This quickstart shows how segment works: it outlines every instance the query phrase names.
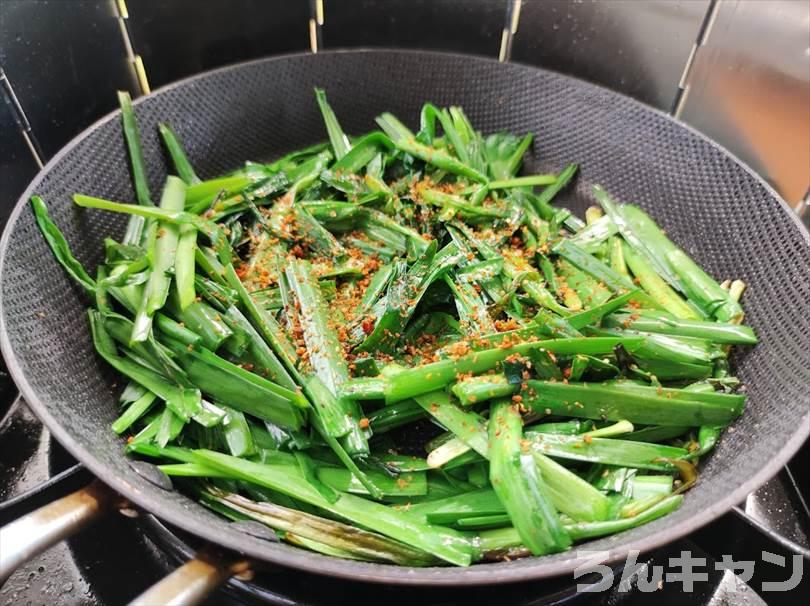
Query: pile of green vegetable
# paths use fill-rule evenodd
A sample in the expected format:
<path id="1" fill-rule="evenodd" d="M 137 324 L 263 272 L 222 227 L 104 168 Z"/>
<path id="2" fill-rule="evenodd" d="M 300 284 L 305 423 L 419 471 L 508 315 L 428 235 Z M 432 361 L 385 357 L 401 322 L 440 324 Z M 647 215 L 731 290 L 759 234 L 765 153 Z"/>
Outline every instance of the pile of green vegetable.
<path id="1" fill-rule="evenodd" d="M 290 543 L 332 556 L 412 566 L 455 564 L 558 552 L 579 541 L 631 529 L 675 510 L 697 477 L 696 465 L 744 408 L 745 398 L 728 366 L 729 347 L 757 343 L 752 329 L 742 325 L 741 282 L 717 284 L 637 206 L 616 203 L 598 185 L 584 221 L 550 203 L 572 181 L 578 166 L 566 166 L 557 174 L 517 176 L 533 137 L 499 133 L 483 137 L 458 107 L 424 106 L 418 133 L 387 112 L 376 119 L 380 129 L 356 138 L 345 135 L 322 90 L 315 93 L 329 139 L 268 164 L 251 162 L 224 177 L 200 180 L 171 129 L 161 124 L 160 133 L 178 176 L 169 176 L 156 205 L 147 183 L 136 123 L 128 95 L 119 95 L 138 204 L 75 195 L 76 205 L 131 215 L 122 240 L 105 239 L 105 258 L 93 278 L 74 257 L 40 197 L 31 200 L 39 226 L 60 263 L 94 301 L 88 318 L 97 353 L 129 381 L 120 397 L 122 411 L 112 430 L 127 437 L 128 452 L 149 458 L 196 500 L 229 518 L 259 520 Z"/>

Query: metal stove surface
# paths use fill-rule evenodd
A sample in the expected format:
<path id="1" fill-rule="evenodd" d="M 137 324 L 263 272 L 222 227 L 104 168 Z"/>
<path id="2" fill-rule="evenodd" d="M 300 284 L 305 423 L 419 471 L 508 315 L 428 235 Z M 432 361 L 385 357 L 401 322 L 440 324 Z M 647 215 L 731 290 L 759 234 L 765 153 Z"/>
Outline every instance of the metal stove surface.
<path id="1" fill-rule="evenodd" d="M 259 570 L 251 583 L 234 580 L 207 600 L 206 605 L 273 604 L 354 604 L 375 601 L 388 605 L 519 604 L 535 606 L 568 603 L 605 606 L 647 604 L 655 600 L 658 606 L 693 604 L 710 606 L 806 603 L 810 582 L 806 579 L 792 592 L 761 592 L 762 581 L 785 581 L 790 571 L 762 563 L 759 555 L 763 550 L 785 557 L 788 563 L 794 553 L 809 554 L 810 514 L 806 505 L 809 445 L 778 476 L 746 500 L 741 509 L 667 548 L 638 557 L 644 573 L 659 565 L 668 573 L 673 570 L 670 560 L 685 551 L 706 559 L 706 580 L 695 583 L 692 591 L 685 591 L 682 584 L 664 580 L 651 591 L 642 591 L 635 576 L 627 583 L 619 583 L 622 571 L 615 570 L 616 581 L 609 590 L 593 593 L 577 593 L 575 579 L 562 579 L 486 588 L 424 590 L 353 583 L 276 568 Z M 173 531 L 151 516 L 142 514 L 133 518 L 122 515 L 108 515 L 79 535 L 58 545 L 16 571 L 0 591 L 0 606 L 124 605 L 192 555 L 198 546 L 194 538 Z M 53 440 L 20 398 L 15 399 L 7 383 L 2 391 L 11 396 L 0 402 L 0 411 L 5 411 L 0 422 L 0 525 L 86 483 L 91 477 Z M 758 560 L 754 575 L 747 583 L 733 573 L 713 569 L 725 553 L 737 560 Z"/>

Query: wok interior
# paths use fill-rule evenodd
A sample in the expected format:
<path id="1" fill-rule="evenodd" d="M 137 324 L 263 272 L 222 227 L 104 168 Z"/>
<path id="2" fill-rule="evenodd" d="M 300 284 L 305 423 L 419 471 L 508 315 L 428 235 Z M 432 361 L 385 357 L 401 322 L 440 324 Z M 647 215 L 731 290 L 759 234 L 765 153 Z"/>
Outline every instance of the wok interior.
<path id="1" fill-rule="evenodd" d="M 702 466 L 701 479 L 677 512 L 637 529 L 587 544 L 589 549 L 614 550 L 650 547 L 693 530 L 775 473 L 785 461 L 784 447 L 797 448 L 807 431 L 810 402 L 810 314 L 810 242 L 784 207 L 764 184 L 712 143 L 649 108 L 600 88 L 541 70 L 452 55 L 380 51 L 293 56 L 246 64 L 207 74 L 157 93 L 135 105 L 153 196 L 157 196 L 168 169 L 155 129 L 159 120 L 172 124 L 201 176 L 214 177 L 248 160 L 269 160 L 287 151 L 327 138 L 311 89 L 323 86 L 345 130 L 356 135 L 374 128 L 374 116 L 388 110 L 415 127 L 423 102 L 462 106 L 475 126 L 484 132 L 536 133 L 531 171 L 557 171 L 571 161 L 581 164 L 577 182 L 558 199 L 580 213 L 590 202 L 590 187 L 598 182 L 620 200 L 640 204 L 716 279 L 740 278 L 750 285 L 743 299 L 748 323 L 756 329 L 762 344 L 737 356 L 737 372 L 750 393 L 746 413 L 724 436 L 717 450 Z M 115 488 L 172 523 L 223 544 L 278 563 L 362 579 L 420 583 L 489 582 L 564 573 L 577 566 L 570 553 L 462 569 L 407 569 L 327 558 L 284 545 L 269 544 L 228 528 L 228 523 L 180 494 L 155 488 L 131 470 L 123 452 L 124 442 L 110 430 L 122 381 L 95 356 L 89 336 L 83 296 L 58 267 L 37 230 L 29 208 L 9 224 L 1 282 L 6 359 L 30 404 L 68 448 Z M 70 198 L 74 191 L 122 201 L 134 200 L 119 118 L 114 115 L 64 151 L 41 173 L 26 195 L 41 194 L 80 259 L 92 269 L 101 256 L 103 236 L 123 234 L 124 217 L 73 207 Z"/>

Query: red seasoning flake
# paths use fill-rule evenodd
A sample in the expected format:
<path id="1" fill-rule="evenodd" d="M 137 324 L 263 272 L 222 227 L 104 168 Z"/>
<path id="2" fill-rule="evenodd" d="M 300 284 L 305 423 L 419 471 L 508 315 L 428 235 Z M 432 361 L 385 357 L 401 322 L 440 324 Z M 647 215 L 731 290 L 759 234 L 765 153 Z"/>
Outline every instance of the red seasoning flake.
<path id="1" fill-rule="evenodd" d="M 471 351 L 469 345 L 466 341 L 462 340 L 455 343 L 449 346 L 448 349 L 450 356 L 457 359 L 458 358 L 465 355 Z"/>
<path id="2" fill-rule="evenodd" d="M 365 417 L 360 419 L 358 424 L 361 429 L 366 429 L 369 427 L 370 423 L 369 419 Z"/>
<path id="3" fill-rule="evenodd" d="M 506 320 L 496 320 L 495 325 L 496 329 L 500 332 L 504 332 L 518 329 L 520 326 L 514 318 L 509 318 Z"/>

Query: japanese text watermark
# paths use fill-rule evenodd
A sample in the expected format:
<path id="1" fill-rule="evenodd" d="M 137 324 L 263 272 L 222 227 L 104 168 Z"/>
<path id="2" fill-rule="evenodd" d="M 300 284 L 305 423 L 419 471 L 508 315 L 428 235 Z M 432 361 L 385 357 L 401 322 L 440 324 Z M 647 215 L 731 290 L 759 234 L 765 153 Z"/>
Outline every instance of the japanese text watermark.
<path id="1" fill-rule="evenodd" d="M 666 570 L 663 565 L 638 562 L 639 551 L 630 551 L 622 569 L 617 588 L 619 592 L 627 592 L 634 588 L 642 592 L 651 592 L 661 589 L 664 583 L 678 583 L 684 592 L 693 592 L 697 584 L 709 581 L 709 570 L 713 569 L 719 572 L 731 571 L 742 581 L 748 583 L 754 575 L 756 562 L 749 560 L 735 561 L 731 555 L 723 555 L 721 559 L 708 565 L 706 557 L 693 556 L 691 552 L 686 550 L 681 551 L 679 556 L 669 557 Z M 611 589 L 616 581 L 617 573 L 606 563 L 610 558 L 610 551 L 578 551 L 576 556 L 586 558 L 585 563 L 574 569 L 574 579 L 588 578 L 590 582 L 577 584 L 577 592 L 599 592 Z M 785 581 L 763 581 L 760 588 L 764 592 L 784 592 L 794 590 L 802 580 L 804 560 L 801 555 L 793 555 L 790 562 L 787 557 L 762 550 L 761 561 L 785 569 Z M 591 575 L 599 575 L 599 579 L 594 582 Z"/>

